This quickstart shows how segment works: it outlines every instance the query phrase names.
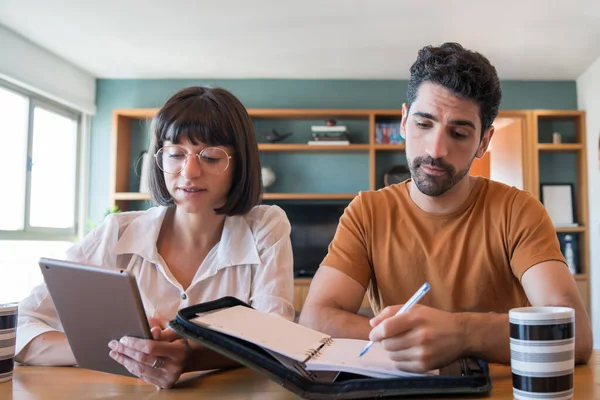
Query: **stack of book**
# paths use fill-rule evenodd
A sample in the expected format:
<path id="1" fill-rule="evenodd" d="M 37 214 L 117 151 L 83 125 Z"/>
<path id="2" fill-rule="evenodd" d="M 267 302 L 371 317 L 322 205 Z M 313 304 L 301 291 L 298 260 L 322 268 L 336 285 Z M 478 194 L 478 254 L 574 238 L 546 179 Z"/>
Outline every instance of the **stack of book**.
<path id="1" fill-rule="evenodd" d="M 312 135 L 311 140 L 307 142 L 310 145 L 349 145 L 350 143 L 349 136 L 348 138 L 349 131 L 346 126 L 328 126 L 314 125 L 311 127 Z"/>

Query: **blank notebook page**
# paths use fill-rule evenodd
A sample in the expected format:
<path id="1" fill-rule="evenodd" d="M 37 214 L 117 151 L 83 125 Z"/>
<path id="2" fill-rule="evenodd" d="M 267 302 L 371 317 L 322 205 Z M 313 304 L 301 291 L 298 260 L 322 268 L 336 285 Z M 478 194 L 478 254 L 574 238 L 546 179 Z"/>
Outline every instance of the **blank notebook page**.
<path id="1" fill-rule="evenodd" d="M 319 370 L 339 370 L 356 373 L 367 372 L 375 372 L 392 376 L 418 376 L 424 374 L 416 374 L 398 370 L 386 351 L 381 347 L 380 343 L 376 343 L 361 357 L 358 356 L 368 342 L 365 340 L 345 339 L 335 338 L 331 344 L 323 347 L 318 355 L 314 358 L 307 362 L 307 369 L 316 371 Z M 427 374 L 437 374 L 433 371 Z"/>
<path id="2" fill-rule="evenodd" d="M 297 361 L 304 361 L 312 351 L 317 350 L 330 336 L 295 323 L 278 316 L 265 313 L 243 306 L 237 306 L 199 315 L 190 321 L 201 326 L 205 326 L 213 330 L 236 337 L 287 356 Z"/>

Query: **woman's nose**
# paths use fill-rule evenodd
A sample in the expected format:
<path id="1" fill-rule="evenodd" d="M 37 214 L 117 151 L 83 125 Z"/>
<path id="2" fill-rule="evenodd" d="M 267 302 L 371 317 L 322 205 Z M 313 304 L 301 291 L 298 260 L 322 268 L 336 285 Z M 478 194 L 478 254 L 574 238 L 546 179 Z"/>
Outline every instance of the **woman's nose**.
<path id="1" fill-rule="evenodd" d="M 200 177 L 202 173 L 202 169 L 198 157 L 198 155 L 194 154 L 189 154 L 186 158 L 183 168 L 180 173 L 183 176 L 188 179 Z"/>

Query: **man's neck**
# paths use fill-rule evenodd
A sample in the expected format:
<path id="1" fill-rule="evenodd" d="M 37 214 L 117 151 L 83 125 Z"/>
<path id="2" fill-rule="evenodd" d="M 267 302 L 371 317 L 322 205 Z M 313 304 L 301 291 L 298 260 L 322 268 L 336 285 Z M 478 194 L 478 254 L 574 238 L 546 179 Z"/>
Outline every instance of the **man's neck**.
<path id="1" fill-rule="evenodd" d="M 477 178 L 467 175 L 462 180 L 444 194 L 443 195 L 434 197 L 425 195 L 416 186 L 413 181 L 409 182 L 409 194 L 414 203 L 425 212 L 440 214 L 448 214 L 458 209 L 468 198 L 475 183 Z"/>

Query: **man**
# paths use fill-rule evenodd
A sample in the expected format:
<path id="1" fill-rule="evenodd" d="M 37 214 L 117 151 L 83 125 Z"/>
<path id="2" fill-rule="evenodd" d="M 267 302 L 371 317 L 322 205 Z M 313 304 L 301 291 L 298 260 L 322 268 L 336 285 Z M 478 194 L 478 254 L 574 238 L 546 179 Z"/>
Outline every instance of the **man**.
<path id="1" fill-rule="evenodd" d="M 530 305 L 556 305 L 572 307 L 576 312 L 576 362 L 587 362 L 591 354 L 592 340 L 590 322 L 574 280 L 565 263 L 553 225 L 541 203 L 527 193 L 506 185 L 468 174 L 472 161 L 483 156 L 494 133 L 493 123 L 501 101 L 500 83 L 495 69 L 484 56 L 453 43 L 421 49 L 411 71 L 407 103 L 403 105 L 401 133 L 405 140 L 411 180 L 376 191 L 361 192 L 345 210 L 327 255 L 313 280 L 299 322 L 336 337 L 368 339 L 381 343 L 400 369 L 422 372 L 441 367 L 463 356 L 472 356 L 506 364 L 510 361 L 508 309 Z M 393 315 L 424 282 L 429 282 L 432 288 L 417 306 L 398 316 Z M 377 316 L 371 320 L 357 314 L 367 287 L 371 304 Z"/>

